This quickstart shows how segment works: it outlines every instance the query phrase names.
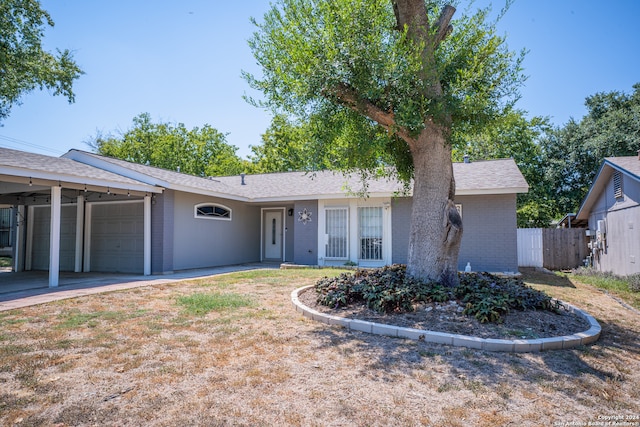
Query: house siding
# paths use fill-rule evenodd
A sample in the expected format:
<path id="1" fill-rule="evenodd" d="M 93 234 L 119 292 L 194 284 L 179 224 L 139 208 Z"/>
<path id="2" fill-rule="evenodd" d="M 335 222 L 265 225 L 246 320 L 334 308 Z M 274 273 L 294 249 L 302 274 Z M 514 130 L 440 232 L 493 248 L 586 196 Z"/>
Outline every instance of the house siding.
<path id="1" fill-rule="evenodd" d="M 459 254 L 458 269 L 463 271 L 468 261 L 474 271 L 503 272 L 517 272 L 517 239 L 516 194 L 506 194 L 504 195 L 460 196 L 455 198 L 455 204 L 462 204 L 463 222 L 464 230 Z M 411 209 L 412 203 L 410 198 L 398 198 L 393 200 L 392 208 L 393 212 L 393 263 L 406 263 L 410 229 Z"/>
<path id="2" fill-rule="evenodd" d="M 176 192 L 174 204 L 174 233 L 173 268 L 177 270 L 239 264 L 251 262 L 260 262 L 260 253 L 261 211 L 259 207 L 224 199 L 219 199 L 188 193 Z M 217 203 L 232 209 L 232 221 L 198 218 L 194 218 L 194 206 L 201 203 Z"/>
<path id="3" fill-rule="evenodd" d="M 412 204 L 412 199 L 407 197 L 406 197 L 392 199 L 392 227 L 393 231 L 392 246 L 392 262 L 398 264 L 403 264 L 407 262 L 408 254 L 408 249 L 410 229 L 410 224 Z"/>
<path id="4" fill-rule="evenodd" d="M 318 245 L 318 204 L 317 200 L 296 202 L 294 206 L 293 219 L 293 227 L 295 238 L 293 245 L 293 263 L 303 265 L 318 265 L 318 259 L 317 249 Z M 299 213 L 305 209 L 311 213 L 311 221 L 305 224 L 298 220 Z"/>
<path id="5" fill-rule="evenodd" d="M 165 190 L 163 194 L 154 195 L 151 208 L 151 227 L 152 231 L 151 240 L 152 262 L 152 274 L 166 274 L 173 272 L 173 253 L 172 249 L 174 244 L 174 212 L 175 192 L 172 190 Z"/>
<path id="6" fill-rule="evenodd" d="M 285 221 L 284 219 L 285 227 L 285 257 L 284 262 L 292 262 L 294 259 L 294 255 L 295 235 L 294 231 L 295 223 L 294 221 L 296 212 L 295 211 L 294 205 L 286 205 L 285 208 Z M 289 210 L 292 210 L 292 215 L 288 214 Z"/>
<path id="7" fill-rule="evenodd" d="M 593 205 L 589 217 L 589 229 L 596 231 L 598 220 L 605 220 L 606 225 L 605 244 L 603 249 L 595 252 L 593 260 L 594 267 L 601 271 L 611 272 L 618 275 L 627 275 L 640 273 L 640 183 L 625 175 L 623 181 L 623 199 L 617 200 L 614 195 L 613 177 L 609 178 L 604 190 Z"/>

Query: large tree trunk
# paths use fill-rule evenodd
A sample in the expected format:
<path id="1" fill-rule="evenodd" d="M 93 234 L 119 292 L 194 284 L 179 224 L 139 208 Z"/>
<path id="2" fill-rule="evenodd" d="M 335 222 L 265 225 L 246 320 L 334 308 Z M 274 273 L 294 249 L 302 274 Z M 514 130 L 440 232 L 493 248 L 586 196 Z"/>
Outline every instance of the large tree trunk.
<path id="1" fill-rule="evenodd" d="M 408 143 L 413 157 L 414 173 L 413 202 L 407 265 L 407 272 L 415 278 L 443 283 L 448 286 L 455 286 L 458 282 L 457 272 L 458 256 L 462 234 L 462 220 L 454 205 L 455 187 L 451 157 L 451 148 L 447 137 L 450 131 L 451 116 L 440 113 L 438 117 L 430 116 L 426 117 L 424 129 L 416 139 L 400 135 Z M 436 22 L 430 23 L 427 14 L 425 0 L 391 0 L 399 30 L 407 29 L 408 39 L 421 49 L 420 54 L 422 65 L 419 76 L 423 83 L 422 88 L 423 96 L 434 101 L 434 105 L 444 103 L 440 77 L 435 65 L 435 50 L 451 31 L 450 21 L 455 11 L 452 6 L 445 6 Z"/>
<path id="2" fill-rule="evenodd" d="M 448 286 L 455 286 L 458 282 L 458 256 L 462 235 L 462 220 L 454 204 L 455 188 L 451 158 L 451 149 L 439 127 L 431 126 L 422 132 L 418 140 L 411 145 L 414 167 L 413 201 L 407 264 L 407 272 L 412 276 L 423 280 L 439 282 Z"/>
<path id="3" fill-rule="evenodd" d="M 357 92 L 346 82 L 326 91 L 326 95 L 369 118 L 391 131 L 407 143 L 412 154 L 414 171 L 413 203 L 407 265 L 407 273 L 418 279 L 443 283 L 448 286 L 455 286 L 458 282 L 458 255 L 462 234 L 462 220 L 454 205 L 455 187 L 451 157 L 451 148 L 447 138 L 450 132 L 451 116 L 442 108 L 426 115 L 423 129 L 417 138 L 411 130 L 398 125 L 393 111 L 386 111 Z M 451 31 L 450 21 L 455 9 L 449 5 L 444 7 L 438 20 L 430 25 L 424 0 L 391 0 L 399 30 L 406 31 L 408 40 L 418 49 L 422 64 L 417 76 L 423 81 L 420 86 L 421 96 L 443 107 L 445 103 L 439 74 L 435 62 L 435 50 Z"/>

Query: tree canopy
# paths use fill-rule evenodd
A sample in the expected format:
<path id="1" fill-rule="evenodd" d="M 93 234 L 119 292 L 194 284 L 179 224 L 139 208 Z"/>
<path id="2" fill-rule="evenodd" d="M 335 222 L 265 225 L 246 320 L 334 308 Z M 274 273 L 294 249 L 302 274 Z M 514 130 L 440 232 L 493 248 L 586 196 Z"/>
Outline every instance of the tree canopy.
<path id="1" fill-rule="evenodd" d="M 526 112 L 515 109 L 507 111 L 493 123 L 482 128 L 474 133 L 458 135 L 458 140 L 454 141 L 453 159 L 457 161 L 462 161 L 464 155 L 468 155 L 472 161 L 507 158 L 513 158 L 529 185 L 529 193 L 518 194 L 517 213 L 518 227 L 547 227 L 553 218 L 545 190 L 544 167 L 540 141 L 552 128 L 548 118 L 540 117 L 527 118 Z"/>
<path id="2" fill-rule="evenodd" d="M 133 118 L 133 127 L 125 132 L 118 136 L 99 134 L 86 143 L 99 154 L 117 158 L 141 164 L 145 164 L 194 175 L 205 176 L 214 176 L 233 175 L 241 173 L 244 169 L 243 161 L 236 155 L 237 147 L 231 145 L 226 142 L 226 135 L 206 124 L 201 128 L 196 127 L 190 130 L 186 128 L 184 124 L 153 123 L 148 113 L 143 113 Z"/>
<path id="3" fill-rule="evenodd" d="M 546 191 L 545 198 L 550 201 L 553 214 L 557 219 L 568 213 L 576 212 L 587 193 L 598 169 L 605 157 L 636 155 L 639 148 L 640 134 L 640 82 L 633 86 L 634 91 L 630 94 L 617 91 L 597 93 L 586 98 L 587 113 L 579 122 L 572 118 L 564 126 L 550 130 L 540 141 L 542 152 L 542 162 L 544 166 L 544 176 L 543 187 Z"/>
<path id="4" fill-rule="evenodd" d="M 49 14 L 41 8 L 37 0 L 3 0 L 0 4 L 0 122 L 9 115 L 12 107 L 21 103 L 21 98 L 26 94 L 36 89 L 48 89 L 55 95 L 65 96 L 71 104 L 76 98 L 72 88 L 74 81 L 84 74 L 73 59 L 72 53 L 68 50 L 59 50 L 54 54 L 45 51 L 41 45 L 46 26 L 54 27 L 54 23 Z"/>
<path id="5" fill-rule="evenodd" d="M 413 180 L 413 206 L 408 257 L 408 273 L 415 277 L 452 284 L 457 282 L 457 258 L 463 225 L 453 202 L 455 189 L 451 161 L 451 145 L 457 134 L 470 134 L 505 114 L 518 97 L 518 88 L 524 79 L 520 66 L 523 55 L 509 51 L 503 38 L 495 34 L 495 23 L 487 21 L 488 9 L 453 20 L 455 9 L 441 1 L 409 0 L 278 0 L 267 13 L 250 41 L 250 46 L 263 71 L 261 77 L 244 74 L 251 86 L 264 94 L 264 100 L 254 103 L 295 118 L 314 122 L 311 131 L 314 140 L 329 152 L 336 151 L 345 157 L 339 162 L 342 169 L 380 170 L 395 173 L 405 181 Z"/>
<path id="6" fill-rule="evenodd" d="M 477 131 L 498 116 L 519 97 L 517 90 L 524 79 L 519 69 L 524 53 L 516 54 L 507 50 L 504 38 L 495 35 L 494 22 L 486 23 L 489 9 L 480 10 L 473 16 L 462 16 L 452 23 L 453 30 L 449 38 L 447 27 L 432 36 L 431 46 L 426 46 L 411 33 L 411 24 L 401 30 L 394 11 L 395 1 L 381 0 L 363 2 L 316 0 L 281 0 L 266 14 L 261 24 L 254 20 L 258 30 L 249 43 L 263 70 L 262 78 L 244 73 L 251 86 L 265 94 L 263 101 L 252 101 L 295 120 L 314 121 L 309 140 L 316 139 L 325 151 L 338 145 L 341 153 L 349 156 L 349 161 L 342 162 L 344 169 L 395 166 L 402 179 L 412 178 L 413 161 L 405 139 L 418 136 L 426 126 L 427 120 L 439 122 L 448 128 L 447 136 Z M 446 2 L 429 1 L 423 6 L 434 31 Z"/>

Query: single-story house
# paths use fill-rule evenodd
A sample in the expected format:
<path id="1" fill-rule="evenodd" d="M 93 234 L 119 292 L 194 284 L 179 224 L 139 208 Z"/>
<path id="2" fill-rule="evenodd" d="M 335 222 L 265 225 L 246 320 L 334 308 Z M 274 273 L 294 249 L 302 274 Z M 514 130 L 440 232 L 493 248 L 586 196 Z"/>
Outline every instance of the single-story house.
<path id="1" fill-rule="evenodd" d="M 396 180 L 376 179 L 367 182 L 366 197 L 361 196 L 362 183 L 358 176 L 347 176 L 329 171 L 277 173 L 220 177 L 199 177 L 111 158 L 79 150 L 71 150 L 60 158 L 0 148 L 0 206 L 11 206 L 15 214 L 14 246 L 14 270 L 50 270 L 50 286 L 56 286 L 58 271 L 160 274 L 181 270 L 256 262 L 272 262 L 322 266 L 352 264 L 372 266 L 406 262 L 412 199 Z M 462 215 L 464 230 L 459 259 L 461 271 L 469 262 L 475 271 L 517 272 L 516 194 L 528 191 L 528 186 L 513 159 L 454 163 L 456 186 L 455 201 Z"/>
<path id="2" fill-rule="evenodd" d="M 598 270 L 624 276 L 640 272 L 640 151 L 638 156 L 613 157 L 605 158 L 573 222 L 588 225 L 586 232 L 590 238 L 591 265 Z"/>

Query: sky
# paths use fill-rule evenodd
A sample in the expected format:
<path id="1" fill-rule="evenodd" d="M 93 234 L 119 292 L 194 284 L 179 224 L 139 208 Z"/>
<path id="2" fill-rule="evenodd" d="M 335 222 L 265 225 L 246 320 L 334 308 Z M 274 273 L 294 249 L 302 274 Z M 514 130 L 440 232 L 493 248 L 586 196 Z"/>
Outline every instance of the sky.
<path id="1" fill-rule="evenodd" d="M 118 134 L 131 128 L 133 117 L 148 112 L 154 122 L 182 123 L 189 129 L 208 124 L 227 135 L 227 142 L 238 148 L 237 154 L 245 159 L 250 153 L 250 145 L 259 145 L 263 134 L 271 122 L 271 114 L 247 103 L 242 96 L 260 97 L 241 76 L 242 70 L 259 76 L 260 70 L 246 42 L 255 30 L 250 18 L 260 21 L 269 6 L 269 0 L 224 1 L 216 0 L 144 1 L 140 0 L 41 0 L 42 7 L 50 13 L 56 25 L 45 32 L 45 50 L 70 49 L 84 73 L 74 85 L 75 103 L 71 104 L 62 96 L 53 96 L 45 90 L 28 93 L 0 125 L 0 147 L 58 156 L 72 149 L 91 150 L 85 142 L 98 134 Z M 510 50 L 528 49 L 523 70 L 528 77 L 516 107 L 527 112 L 528 117 L 547 116 L 555 126 L 563 126 L 571 117 L 579 121 L 586 113 L 585 98 L 599 92 L 615 91 L 632 93 L 632 85 L 640 81 L 640 0 L 516 0 L 498 25 L 498 34 L 505 35 Z M 493 9 L 498 12 L 504 5 L 504 1 L 493 0 Z M 461 0 L 457 10 L 462 11 L 468 2 Z M 488 0 L 479 0 L 475 7 L 485 5 Z"/>

